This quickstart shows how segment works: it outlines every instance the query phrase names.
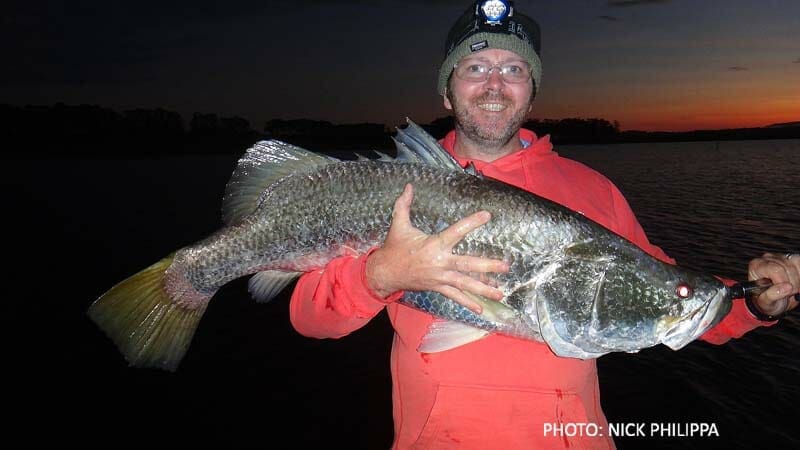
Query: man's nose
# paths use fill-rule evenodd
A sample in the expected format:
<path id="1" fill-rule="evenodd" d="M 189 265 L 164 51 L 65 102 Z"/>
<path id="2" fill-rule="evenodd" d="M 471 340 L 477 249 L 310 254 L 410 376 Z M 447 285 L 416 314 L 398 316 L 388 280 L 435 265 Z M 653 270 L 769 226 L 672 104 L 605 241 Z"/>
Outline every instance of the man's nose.
<path id="1" fill-rule="evenodd" d="M 493 67 L 490 71 L 487 79 L 485 83 L 487 87 L 497 90 L 503 89 L 505 83 L 502 76 L 500 67 Z"/>

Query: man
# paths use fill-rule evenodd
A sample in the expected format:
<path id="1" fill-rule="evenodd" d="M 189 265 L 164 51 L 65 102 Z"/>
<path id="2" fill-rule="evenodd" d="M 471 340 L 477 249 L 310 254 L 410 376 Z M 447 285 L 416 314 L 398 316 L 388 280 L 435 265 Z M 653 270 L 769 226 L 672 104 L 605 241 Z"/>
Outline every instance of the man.
<path id="1" fill-rule="evenodd" d="M 502 261 L 454 255 L 451 250 L 465 235 L 491 219 L 485 211 L 468 216 L 437 235 L 426 235 L 411 225 L 409 215 L 414 189 L 409 185 L 396 201 L 392 225 L 383 246 L 358 257 L 341 257 L 330 262 L 323 270 L 302 276 L 291 299 L 291 320 L 298 332 L 311 337 L 334 338 L 350 334 L 385 308 L 395 329 L 391 360 L 395 433 L 393 448 L 515 449 L 520 448 L 614 448 L 610 436 L 555 436 L 544 432 L 544 424 L 593 423 L 608 430 L 600 404 L 596 361 L 556 357 L 545 344 L 496 335 L 441 353 L 421 354 L 416 350 L 434 317 L 395 303 L 405 290 L 435 290 L 470 308 L 480 310 L 464 291 L 498 300 L 502 292 L 469 275 L 507 271 L 507 265 Z M 541 74 L 539 27 L 507 2 L 491 0 L 476 3 L 461 16 L 448 34 L 445 58 L 440 69 L 438 87 L 445 107 L 454 114 L 456 127 L 441 143 L 462 164 L 472 163 L 484 174 L 566 205 L 631 240 L 657 258 L 674 263 L 660 248 L 651 245 L 620 192 L 605 177 L 578 163 L 562 158 L 553 152 L 548 138 L 520 128 L 540 86 Z M 770 319 L 798 305 L 788 298 L 800 289 L 800 257 L 767 255 L 749 262 L 750 279 L 769 277 L 776 283 L 749 307 L 763 319 Z M 760 321 L 742 301 L 736 301 L 730 314 L 701 339 L 718 344 L 775 320 Z"/>

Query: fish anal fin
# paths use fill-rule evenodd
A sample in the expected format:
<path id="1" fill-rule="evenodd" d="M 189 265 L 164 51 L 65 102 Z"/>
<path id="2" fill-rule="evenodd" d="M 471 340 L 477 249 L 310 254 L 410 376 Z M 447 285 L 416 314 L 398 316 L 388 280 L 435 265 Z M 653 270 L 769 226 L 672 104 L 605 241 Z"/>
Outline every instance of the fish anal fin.
<path id="1" fill-rule="evenodd" d="M 252 276 L 248 283 L 248 290 L 256 301 L 261 302 L 269 302 L 287 286 L 291 282 L 301 274 L 297 272 L 288 272 L 271 270 L 259 272 Z"/>

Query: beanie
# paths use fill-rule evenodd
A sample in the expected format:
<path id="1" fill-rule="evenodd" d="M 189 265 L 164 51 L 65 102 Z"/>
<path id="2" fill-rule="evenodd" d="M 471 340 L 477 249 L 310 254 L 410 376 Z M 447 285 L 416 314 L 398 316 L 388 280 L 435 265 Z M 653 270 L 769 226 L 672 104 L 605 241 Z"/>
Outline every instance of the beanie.
<path id="1" fill-rule="evenodd" d="M 489 48 L 508 50 L 517 54 L 530 64 L 534 85 L 534 93 L 538 92 L 541 80 L 541 40 L 539 26 L 534 20 L 515 10 L 512 1 L 496 0 L 479 0 L 467 9 L 451 28 L 446 40 L 444 60 L 440 68 L 437 89 L 439 94 L 443 95 L 449 78 L 456 63 L 472 53 Z"/>

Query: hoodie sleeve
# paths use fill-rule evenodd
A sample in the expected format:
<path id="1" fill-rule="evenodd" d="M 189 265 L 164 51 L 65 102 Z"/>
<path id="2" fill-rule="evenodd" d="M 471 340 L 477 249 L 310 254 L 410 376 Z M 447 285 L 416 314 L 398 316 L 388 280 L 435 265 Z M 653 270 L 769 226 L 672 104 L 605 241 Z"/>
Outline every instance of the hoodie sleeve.
<path id="1" fill-rule="evenodd" d="M 699 339 L 712 344 L 721 345 L 733 338 L 739 338 L 752 329 L 762 326 L 771 326 L 778 322 L 763 322 L 752 315 L 741 300 L 735 300 L 728 315 L 714 327 L 703 334 Z M 617 220 L 618 232 L 639 246 L 648 253 L 658 259 L 675 265 L 675 260 L 667 255 L 661 248 L 650 243 L 645 233 L 624 197 L 618 189 L 612 188 L 612 194 Z M 737 281 L 720 278 L 727 285 L 732 285 Z"/>
<path id="2" fill-rule="evenodd" d="M 343 256 L 330 261 L 323 269 L 307 273 L 300 277 L 292 294 L 290 304 L 290 320 L 295 330 L 304 336 L 318 338 L 340 338 L 364 326 L 388 304 L 397 300 L 402 296 L 402 292 L 395 293 L 385 299 L 378 296 L 368 286 L 365 273 L 366 261 L 374 249 L 359 257 Z"/>

